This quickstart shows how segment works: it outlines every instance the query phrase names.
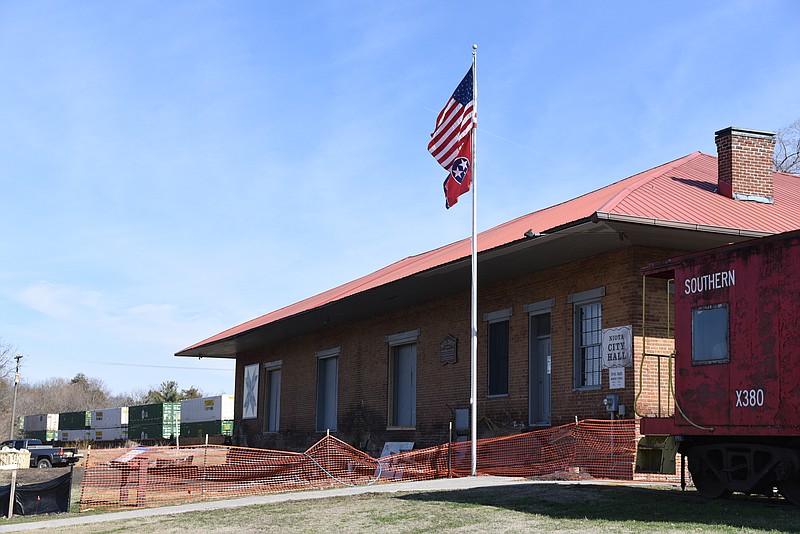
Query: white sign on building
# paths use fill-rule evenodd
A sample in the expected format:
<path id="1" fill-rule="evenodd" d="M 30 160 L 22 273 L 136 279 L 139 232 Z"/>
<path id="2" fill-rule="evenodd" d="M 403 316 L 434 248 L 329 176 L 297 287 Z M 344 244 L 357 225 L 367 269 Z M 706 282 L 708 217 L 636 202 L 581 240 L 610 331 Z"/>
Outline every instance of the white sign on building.
<path id="1" fill-rule="evenodd" d="M 633 348 L 632 325 L 605 329 L 602 332 L 602 347 L 601 352 L 603 364 L 603 368 L 611 368 L 632 366 L 633 360 Z"/>
<path id="2" fill-rule="evenodd" d="M 624 389 L 625 385 L 625 367 L 616 367 L 614 368 L 609 368 L 609 389 Z"/>

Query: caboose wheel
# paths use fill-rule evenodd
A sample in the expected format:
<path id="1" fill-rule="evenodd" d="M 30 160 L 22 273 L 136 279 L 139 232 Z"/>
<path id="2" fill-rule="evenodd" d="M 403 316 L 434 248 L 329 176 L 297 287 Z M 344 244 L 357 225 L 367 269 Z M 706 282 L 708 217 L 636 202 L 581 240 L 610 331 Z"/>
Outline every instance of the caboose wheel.
<path id="1" fill-rule="evenodd" d="M 800 480 L 795 479 L 794 479 L 777 482 L 777 486 L 778 490 L 782 496 L 796 506 L 800 506 Z"/>
<path id="2" fill-rule="evenodd" d="M 694 456 L 689 456 L 689 470 L 693 481 L 697 491 L 707 498 L 714 499 L 727 497 L 731 495 L 732 491 L 728 490 L 724 482 L 718 478 L 714 471 L 708 468 L 705 462 L 700 457 Z"/>

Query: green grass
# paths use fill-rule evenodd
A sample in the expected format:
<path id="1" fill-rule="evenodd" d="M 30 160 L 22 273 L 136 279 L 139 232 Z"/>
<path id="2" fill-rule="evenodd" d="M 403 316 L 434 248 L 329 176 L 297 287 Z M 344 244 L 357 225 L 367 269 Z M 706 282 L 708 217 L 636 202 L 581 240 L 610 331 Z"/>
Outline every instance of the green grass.
<path id="1" fill-rule="evenodd" d="M 766 532 L 800 532 L 800 510 L 782 500 L 739 496 L 728 500 L 708 501 L 691 490 L 621 485 L 540 483 L 455 491 L 400 493 L 379 493 L 298 501 L 142 518 L 58 529 L 59 533 L 126 532 L 161 534 L 196 532 L 489 532 L 494 533 L 544 531 L 587 532 L 598 534 L 623 532 L 662 533 L 689 532 L 717 533 Z"/>

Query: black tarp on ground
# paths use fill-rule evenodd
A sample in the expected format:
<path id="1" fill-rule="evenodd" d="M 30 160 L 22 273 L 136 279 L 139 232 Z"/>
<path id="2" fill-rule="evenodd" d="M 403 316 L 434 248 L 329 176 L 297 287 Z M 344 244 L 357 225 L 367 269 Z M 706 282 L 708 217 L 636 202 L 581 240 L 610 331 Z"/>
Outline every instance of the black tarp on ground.
<path id="1" fill-rule="evenodd" d="M 46 482 L 16 486 L 13 511 L 15 515 L 32 515 L 50 513 L 69 512 L 72 471 Z M 0 515 L 5 518 L 8 514 L 8 504 L 11 485 L 0 486 Z"/>
<path id="2" fill-rule="evenodd" d="M 10 492 L 10 485 L 0 486 L 0 517 L 4 518 L 8 516 L 8 504 Z"/>

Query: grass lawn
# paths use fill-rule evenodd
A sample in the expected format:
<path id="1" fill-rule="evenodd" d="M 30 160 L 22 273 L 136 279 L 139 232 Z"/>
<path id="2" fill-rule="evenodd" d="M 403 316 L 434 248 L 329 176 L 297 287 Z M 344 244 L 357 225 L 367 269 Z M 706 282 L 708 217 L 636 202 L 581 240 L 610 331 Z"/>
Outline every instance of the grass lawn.
<path id="1" fill-rule="evenodd" d="M 151 517 L 59 528 L 59 533 L 126 532 L 161 534 L 195 532 L 444 532 L 543 532 L 552 531 L 605 533 L 618 532 L 666 533 L 689 532 L 800 532 L 800 510 L 780 499 L 738 496 L 726 500 L 708 501 L 691 489 L 684 492 L 672 487 L 542 483 L 453 491 L 367 494 L 347 497 L 336 497 Z"/>

